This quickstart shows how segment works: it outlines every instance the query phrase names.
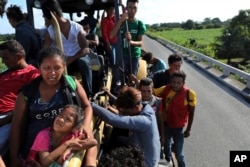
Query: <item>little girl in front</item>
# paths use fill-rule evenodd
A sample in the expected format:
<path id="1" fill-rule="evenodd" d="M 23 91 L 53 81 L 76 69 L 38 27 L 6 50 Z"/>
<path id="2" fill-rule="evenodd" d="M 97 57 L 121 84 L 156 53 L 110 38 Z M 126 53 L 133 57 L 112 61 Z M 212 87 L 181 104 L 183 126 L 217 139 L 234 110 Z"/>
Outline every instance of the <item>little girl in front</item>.
<path id="1" fill-rule="evenodd" d="M 63 109 L 63 111 L 58 115 L 56 117 L 53 124 L 53 127 L 47 128 L 39 132 L 34 142 L 29 154 L 27 158 L 26 164 L 33 166 L 41 166 L 45 167 L 50 166 L 61 166 L 65 160 L 66 160 L 70 153 L 78 150 L 87 149 L 98 144 L 94 138 L 87 138 L 84 134 L 80 136 L 77 130 L 78 127 L 83 120 L 83 112 L 81 108 L 75 105 L 66 105 Z"/>

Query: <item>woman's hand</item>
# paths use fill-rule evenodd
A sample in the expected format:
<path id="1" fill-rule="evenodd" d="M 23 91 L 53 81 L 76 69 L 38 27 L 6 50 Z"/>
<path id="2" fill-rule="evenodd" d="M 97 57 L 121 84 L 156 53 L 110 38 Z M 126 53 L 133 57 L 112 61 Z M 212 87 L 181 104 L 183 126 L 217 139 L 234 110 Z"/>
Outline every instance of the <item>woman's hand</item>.
<path id="1" fill-rule="evenodd" d="M 77 137 L 78 138 L 73 138 L 69 140 L 65 143 L 67 145 L 67 149 L 76 150 L 88 149 L 89 148 L 95 145 L 97 145 L 97 141 L 92 137 L 93 138 L 86 138 L 86 137 L 84 134 Z"/>
<path id="2" fill-rule="evenodd" d="M 86 135 L 86 138 L 93 138 L 93 133 L 91 129 L 89 128 L 84 127 L 86 126 L 81 126 L 79 133 L 81 135 Z"/>

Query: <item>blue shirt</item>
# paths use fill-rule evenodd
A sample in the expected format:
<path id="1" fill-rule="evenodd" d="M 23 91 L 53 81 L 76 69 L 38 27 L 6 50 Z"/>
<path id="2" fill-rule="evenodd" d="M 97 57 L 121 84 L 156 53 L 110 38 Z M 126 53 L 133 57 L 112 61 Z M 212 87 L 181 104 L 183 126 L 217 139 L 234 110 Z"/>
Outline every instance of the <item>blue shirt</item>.
<path id="1" fill-rule="evenodd" d="M 157 63 L 153 65 L 153 73 L 154 73 L 160 70 L 164 70 L 167 69 L 167 65 L 166 64 L 162 59 L 158 59 Z"/>
<path id="2" fill-rule="evenodd" d="M 25 21 L 22 21 L 18 23 L 15 28 L 15 39 L 19 42 L 20 42 L 24 49 L 25 50 L 26 56 L 25 58 L 28 63 L 32 63 L 32 61 L 36 61 L 38 53 L 41 48 L 41 44 L 42 42 L 38 35 L 32 27 L 30 24 Z"/>
<path id="3" fill-rule="evenodd" d="M 155 116 L 155 112 L 150 105 L 146 104 L 141 111 L 139 115 L 130 116 L 120 115 L 115 114 L 111 112 L 106 109 L 101 107 L 94 103 L 92 103 L 93 110 L 96 115 L 101 119 L 115 127 L 127 129 L 130 129 L 131 134 L 130 138 L 131 142 L 132 142 L 137 145 L 141 148 L 144 154 L 146 167 L 157 167 L 160 157 L 160 142 L 159 135 L 156 118 Z"/>

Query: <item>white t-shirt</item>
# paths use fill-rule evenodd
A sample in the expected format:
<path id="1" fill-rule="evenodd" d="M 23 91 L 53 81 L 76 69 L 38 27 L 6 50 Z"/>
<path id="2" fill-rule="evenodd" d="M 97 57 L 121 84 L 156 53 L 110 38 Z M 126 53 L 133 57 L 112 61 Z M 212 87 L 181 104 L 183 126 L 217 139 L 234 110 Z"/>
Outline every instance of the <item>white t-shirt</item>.
<path id="1" fill-rule="evenodd" d="M 78 39 L 77 38 L 78 34 L 82 28 L 83 27 L 79 24 L 73 21 L 70 21 L 70 25 L 71 25 L 69 34 L 68 39 L 61 33 L 61 36 L 64 50 L 64 54 L 67 56 L 74 56 L 81 48 L 78 43 Z M 55 44 L 55 38 L 53 28 L 51 24 L 48 28 L 48 32 L 51 39 L 53 40 L 53 44 Z M 86 35 L 85 33 L 84 35 Z"/>

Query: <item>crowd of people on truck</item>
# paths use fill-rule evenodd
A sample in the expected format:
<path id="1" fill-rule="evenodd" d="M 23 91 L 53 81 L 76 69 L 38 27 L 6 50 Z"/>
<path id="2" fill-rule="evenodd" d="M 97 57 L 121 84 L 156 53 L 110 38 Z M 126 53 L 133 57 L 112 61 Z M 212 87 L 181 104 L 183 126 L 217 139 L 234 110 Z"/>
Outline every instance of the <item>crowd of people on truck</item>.
<path id="1" fill-rule="evenodd" d="M 10 23 L 15 30 L 15 39 L 3 42 L 0 46 L 0 56 L 7 69 L 0 73 L 0 167 L 11 166 L 9 167 L 30 166 L 38 167 L 45 166 L 61 166 L 65 163 L 78 151 L 85 150 L 85 155 L 82 160 L 82 166 L 87 167 L 137 166 L 142 167 L 157 167 L 160 159 L 164 160 L 167 167 L 173 166 L 171 152 L 174 152 L 179 167 L 186 167 L 186 162 L 183 151 L 184 143 L 184 138 L 190 136 L 197 101 L 195 92 L 185 86 L 186 75 L 181 69 L 182 57 L 175 53 L 168 56 L 168 68 L 165 62 L 150 52 L 142 53 L 143 37 L 146 31 L 146 27 L 144 23 L 136 18 L 139 0 L 126 0 L 126 11 L 116 20 L 114 5 L 108 5 L 102 16 L 101 21 L 94 18 L 94 10 L 86 11 L 87 16 L 79 23 L 64 18 L 62 8 L 57 0 L 45 0 L 41 5 L 46 27 L 37 31 L 26 21 L 26 17 L 18 6 L 10 5 L 5 12 Z M 93 91 L 93 74 L 89 54 L 98 52 L 98 46 L 102 43 L 96 33 L 99 24 L 102 37 L 105 62 L 111 67 L 113 76 L 111 89 L 105 87 L 98 88 L 110 97 L 107 106 L 103 107 L 90 100 L 97 93 Z M 92 123 L 94 116 L 111 125 L 112 129 L 108 143 L 101 143 L 108 147 L 103 149 L 105 154 L 99 155 L 98 143 L 94 136 Z M 139 80 L 137 76 L 140 58 L 145 60 L 150 68 L 148 75 Z M 59 26 L 62 48 L 56 46 L 57 41 L 52 22 L 56 20 Z M 118 83 L 121 79 L 124 75 L 125 84 L 119 87 Z M 122 48 L 122 59 L 118 56 L 117 47 Z M 80 73 L 81 81 L 74 77 L 76 70 Z M 124 62 L 123 70 L 119 69 L 120 61 Z M 118 43 L 118 35 L 119 31 L 121 36 L 121 44 Z M 125 161 L 120 160 L 124 155 Z"/>

